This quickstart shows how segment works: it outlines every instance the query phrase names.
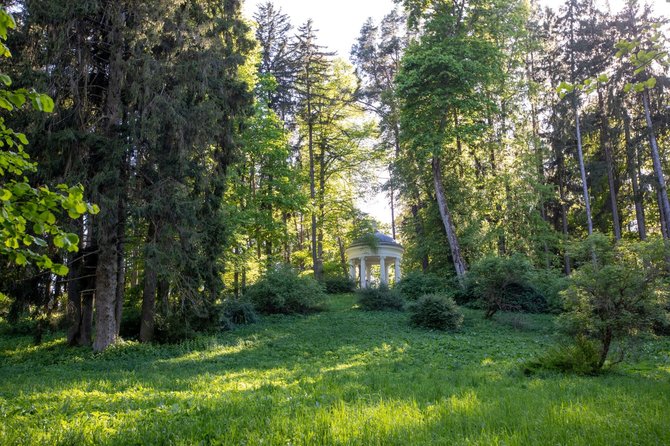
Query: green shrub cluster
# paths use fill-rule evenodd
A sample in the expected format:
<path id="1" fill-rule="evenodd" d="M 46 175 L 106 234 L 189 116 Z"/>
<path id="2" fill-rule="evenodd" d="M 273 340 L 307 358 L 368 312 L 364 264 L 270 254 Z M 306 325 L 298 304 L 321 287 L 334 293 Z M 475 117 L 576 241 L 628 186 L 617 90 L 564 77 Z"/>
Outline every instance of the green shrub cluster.
<path id="1" fill-rule="evenodd" d="M 540 292 L 534 284 L 534 267 L 527 257 L 520 255 L 514 255 L 509 257 L 487 257 L 473 264 L 466 277 L 465 294 L 474 297 L 485 311 L 485 317 L 490 318 L 498 311 L 522 311 L 534 313 L 547 312 L 550 307 L 546 297 Z"/>
<path id="2" fill-rule="evenodd" d="M 370 311 L 382 311 L 389 310 L 400 311 L 404 309 L 404 299 L 397 293 L 383 284 L 378 287 L 370 287 L 362 289 L 357 292 L 359 305 L 363 310 Z"/>
<path id="3" fill-rule="evenodd" d="M 527 375 L 531 375 L 541 371 L 549 371 L 567 373 L 571 373 L 581 375 L 592 375 L 598 373 L 600 369 L 599 364 L 600 352 L 596 343 L 583 336 L 579 336 L 571 343 L 567 343 L 551 349 L 544 355 L 528 361 L 522 365 L 522 371 Z"/>
<path id="4" fill-rule="evenodd" d="M 329 277 L 324 280 L 324 284 L 326 293 L 330 294 L 334 294 L 347 293 L 355 291 L 356 285 L 355 281 L 348 277 L 340 276 L 336 276 L 334 277 Z"/>
<path id="5" fill-rule="evenodd" d="M 325 291 L 320 283 L 310 277 L 300 277 L 296 271 L 289 266 L 280 266 L 269 271 L 257 282 L 248 288 L 245 294 L 245 298 L 252 302 L 258 311 L 264 314 L 303 314 L 321 310 L 325 301 Z"/>
<path id="6" fill-rule="evenodd" d="M 228 321 L 230 325 L 246 325 L 255 323 L 259 321 L 259 317 L 252 303 L 248 300 L 242 299 L 228 298 L 230 299 L 225 299 L 220 308 L 220 318 L 224 318 Z"/>
<path id="7" fill-rule="evenodd" d="M 449 288 L 447 281 L 436 274 L 413 271 L 404 276 L 394 289 L 405 299 L 409 301 L 417 301 L 422 295 L 444 292 Z"/>
<path id="8" fill-rule="evenodd" d="M 413 325 L 431 329 L 455 331 L 461 327 L 463 320 L 463 316 L 453 298 L 445 294 L 428 294 L 421 297 L 415 302 L 411 303 L 408 307 L 411 314 L 409 319 Z"/>

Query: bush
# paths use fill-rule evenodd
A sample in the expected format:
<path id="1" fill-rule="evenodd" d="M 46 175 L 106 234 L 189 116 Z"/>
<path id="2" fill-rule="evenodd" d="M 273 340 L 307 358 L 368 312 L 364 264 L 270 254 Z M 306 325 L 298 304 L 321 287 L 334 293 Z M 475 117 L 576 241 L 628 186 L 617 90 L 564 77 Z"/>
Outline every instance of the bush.
<path id="1" fill-rule="evenodd" d="M 392 310 L 399 311 L 404 308 L 404 300 L 399 294 L 390 289 L 385 285 L 383 284 L 378 287 L 371 287 L 362 289 L 357 292 L 359 305 L 363 310 L 370 311 L 377 311 Z"/>
<path id="2" fill-rule="evenodd" d="M 529 361 L 522 365 L 522 370 L 524 374 L 529 375 L 542 371 L 551 371 L 567 373 L 572 373 L 580 375 L 592 375 L 597 373 L 601 369 L 598 365 L 599 361 L 599 351 L 596 343 L 582 336 L 578 336 L 573 343 L 565 344 L 550 350 L 543 356 Z"/>
<path id="3" fill-rule="evenodd" d="M 645 257 L 640 257 L 634 248 L 623 244 L 610 244 L 606 250 L 603 243 L 599 242 L 595 257 L 572 274 L 569 287 L 562 293 L 565 311 L 559 318 L 559 324 L 564 331 L 576 337 L 583 337 L 595 342 L 599 345 L 597 369 L 601 369 L 607 359 L 613 342 L 625 340 L 639 333 L 650 331 L 663 309 L 661 301 L 666 293 L 666 286 L 659 281 L 657 276 L 659 272 L 654 268 L 646 267 Z M 594 240 L 600 242 L 603 236 L 597 235 L 582 242 L 584 246 L 593 246 Z M 623 360 L 625 352 L 622 347 L 618 361 Z"/>
<path id="4" fill-rule="evenodd" d="M 397 285 L 395 289 L 402 297 L 409 301 L 415 301 L 424 295 L 438 293 L 446 291 L 449 288 L 446 281 L 441 277 L 431 273 L 424 273 L 416 271 L 406 274 Z"/>
<path id="5" fill-rule="evenodd" d="M 237 325 L 246 325 L 258 322 L 259 318 L 252 303 L 246 300 L 238 299 L 225 299 L 220 308 L 220 315 L 232 324 Z"/>
<path id="6" fill-rule="evenodd" d="M 411 312 L 410 321 L 414 325 L 430 329 L 447 330 L 453 331 L 461 327 L 463 320 L 463 316 L 454 300 L 450 297 L 444 294 L 429 294 L 423 296 L 409 306 L 409 311 Z"/>
<path id="7" fill-rule="evenodd" d="M 338 277 L 332 277 L 326 278 L 324 282 L 326 293 L 331 294 L 347 293 L 355 291 L 356 287 L 356 282 L 351 279 L 347 277 L 340 276 Z"/>
<path id="8" fill-rule="evenodd" d="M 252 302 L 258 311 L 265 314 L 303 314 L 321 310 L 325 301 L 325 293 L 322 285 L 310 277 L 300 277 L 294 269 L 288 266 L 281 266 L 267 272 L 259 281 L 248 288 L 245 294 L 245 298 Z"/>
<path id="9" fill-rule="evenodd" d="M 156 315 L 155 322 L 155 331 L 154 338 L 156 342 L 164 344 L 174 344 L 193 339 L 197 336 L 197 331 L 187 316 L 181 313 L 173 313 L 166 316 Z"/>
<path id="10" fill-rule="evenodd" d="M 485 316 L 488 320 L 498 311 L 524 311 L 538 313 L 548 311 L 547 300 L 533 287 L 532 280 L 533 266 L 527 258 L 521 255 L 514 255 L 510 257 L 490 257 L 482 259 L 473 265 L 466 277 L 466 289 L 480 301 L 485 311 Z"/>
<path id="11" fill-rule="evenodd" d="M 562 303 L 561 292 L 568 288 L 569 284 L 569 278 L 564 275 L 562 271 L 551 269 L 541 269 L 532 272 L 530 276 L 531 283 L 532 288 L 543 297 L 543 302 L 546 302 L 546 311 L 552 313 L 558 313 L 562 311 Z"/>

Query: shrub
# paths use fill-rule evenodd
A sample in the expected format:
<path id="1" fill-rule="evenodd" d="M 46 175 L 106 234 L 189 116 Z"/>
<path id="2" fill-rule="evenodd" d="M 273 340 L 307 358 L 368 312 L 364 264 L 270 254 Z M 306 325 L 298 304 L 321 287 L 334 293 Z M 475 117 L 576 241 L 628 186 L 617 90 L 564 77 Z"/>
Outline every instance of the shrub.
<path id="1" fill-rule="evenodd" d="M 338 276 L 326 278 L 324 282 L 326 293 L 331 294 L 347 293 L 355 291 L 356 285 L 355 281 L 348 277 Z"/>
<path id="2" fill-rule="evenodd" d="M 466 287 L 482 304 L 485 310 L 485 316 L 488 320 L 498 311 L 514 311 L 543 312 L 549 309 L 546 300 L 532 285 L 532 276 L 533 268 L 531 262 L 525 257 L 521 255 L 514 255 L 510 257 L 490 257 L 482 259 L 473 265 L 466 277 Z"/>
<path id="3" fill-rule="evenodd" d="M 225 299 L 220 308 L 220 315 L 232 324 L 237 325 L 243 325 L 252 324 L 258 322 L 259 318 L 252 303 L 250 301 L 241 299 Z"/>
<path id="4" fill-rule="evenodd" d="M 404 300 L 399 294 L 390 289 L 385 285 L 383 284 L 378 287 L 370 287 L 362 289 L 358 291 L 358 301 L 361 308 L 367 311 L 377 311 L 392 310 L 399 311 L 404 308 Z"/>
<path id="5" fill-rule="evenodd" d="M 558 313 L 562 311 L 562 303 L 561 292 L 568 288 L 569 284 L 569 278 L 564 275 L 562 271 L 551 269 L 540 269 L 531 272 L 530 279 L 532 284 L 532 288 L 543 297 L 542 301 L 547 303 L 545 310 L 552 313 Z"/>
<path id="6" fill-rule="evenodd" d="M 429 294 L 423 296 L 409 306 L 409 310 L 411 313 L 410 320 L 413 325 L 431 329 L 446 330 L 455 330 L 459 329 L 463 321 L 463 316 L 454 300 L 450 297 L 444 294 Z"/>
<path id="7" fill-rule="evenodd" d="M 187 316 L 181 313 L 173 313 L 168 315 L 156 315 L 155 322 L 155 331 L 154 338 L 156 342 L 164 344 L 174 344 L 193 339 L 197 336 L 197 331 Z"/>
<path id="8" fill-rule="evenodd" d="M 582 336 L 576 337 L 573 343 L 568 343 L 554 348 L 550 350 L 544 355 L 526 362 L 522 366 L 522 370 L 527 376 L 543 370 L 577 374 L 582 375 L 592 375 L 597 373 L 601 369 L 598 365 L 599 361 L 599 351 L 596 343 Z"/>
<path id="9" fill-rule="evenodd" d="M 447 282 L 441 277 L 431 273 L 425 273 L 414 271 L 403 277 L 396 287 L 397 292 L 404 298 L 409 301 L 415 301 L 424 295 L 443 292 L 447 290 L 448 288 Z"/>
<path id="10" fill-rule="evenodd" d="M 600 243 L 596 254 L 591 261 L 586 263 L 571 276 L 570 285 L 563 293 L 565 312 L 559 318 L 559 324 L 564 331 L 576 337 L 584 337 L 597 343 L 599 347 L 597 369 L 601 369 L 607 359 L 613 342 L 625 340 L 641 332 L 649 331 L 663 310 L 661 302 L 666 290 L 664 285 L 657 280 L 658 271 L 653 268 L 645 267 L 645 259 L 636 255 L 636 250 L 627 245 L 611 244 L 606 251 Z M 587 246 L 594 245 L 590 237 L 581 243 Z M 623 360 L 625 352 L 622 347 L 618 361 Z M 603 236 L 598 236 L 597 241 L 601 240 Z"/>
<path id="11" fill-rule="evenodd" d="M 325 300 L 325 293 L 322 285 L 310 277 L 300 277 L 296 271 L 289 266 L 281 266 L 267 272 L 260 280 L 248 288 L 245 294 L 245 298 L 252 302 L 258 311 L 265 314 L 302 314 L 317 311 L 321 309 Z"/>

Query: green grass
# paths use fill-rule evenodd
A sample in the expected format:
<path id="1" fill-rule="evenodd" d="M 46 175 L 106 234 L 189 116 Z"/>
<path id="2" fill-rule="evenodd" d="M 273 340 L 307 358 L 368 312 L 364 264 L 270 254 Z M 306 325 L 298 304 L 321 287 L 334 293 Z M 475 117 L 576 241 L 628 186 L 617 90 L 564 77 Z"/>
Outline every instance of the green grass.
<path id="1" fill-rule="evenodd" d="M 525 378 L 517 365 L 554 343 L 551 317 L 500 314 L 495 321 L 484 321 L 479 312 L 465 310 L 465 324 L 459 333 L 430 332 L 410 327 L 405 313 L 369 313 L 355 309 L 353 295 L 333 297 L 329 311 L 305 317 L 268 317 L 257 325 L 175 346 L 146 346 L 129 342 L 98 355 L 87 349 L 67 349 L 61 337 L 48 338 L 40 347 L 32 347 L 28 337 L 0 337 L 0 444 L 232 444 L 298 445 L 303 444 L 415 445 L 419 444 L 520 445 L 670 445 L 670 340 L 648 341 L 638 347 L 636 360 L 596 378 L 552 374 Z"/>

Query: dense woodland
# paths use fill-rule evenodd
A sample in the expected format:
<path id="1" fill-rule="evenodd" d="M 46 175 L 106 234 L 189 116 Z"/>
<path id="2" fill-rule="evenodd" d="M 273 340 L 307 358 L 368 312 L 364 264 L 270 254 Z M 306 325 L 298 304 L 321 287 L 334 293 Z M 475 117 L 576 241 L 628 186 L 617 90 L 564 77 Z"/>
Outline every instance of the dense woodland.
<path id="1" fill-rule="evenodd" d="M 357 197 L 383 190 L 390 200 L 393 224 L 387 230 L 406 247 L 404 270 L 433 274 L 446 280 L 464 302 L 473 293 L 496 300 L 480 281 L 472 285 L 468 275 L 483 277 L 497 268 L 511 269 L 502 286 L 522 281 L 514 276 L 533 270 L 535 290 L 549 296 L 570 277 L 589 281 L 581 269 L 606 270 L 597 280 L 619 284 L 624 299 L 634 290 L 661 297 L 669 265 L 670 211 L 665 176 L 669 170 L 670 94 L 667 23 L 641 1 L 630 0 L 617 14 L 596 7 L 593 0 L 568 0 L 556 9 L 542 9 L 536 2 L 499 0 L 403 0 L 379 22 L 366 21 L 347 62 L 319 44 L 318 23 L 296 24 L 273 2 L 262 3 L 250 21 L 241 16 L 241 0 L 148 1 L 29 0 L 8 2 L 17 26 L 5 36 L 12 57 L 3 59 L 2 73 L 13 80 L 12 88 L 34 89 L 53 98 L 53 111 L 2 108 L 5 126 L 25 133 L 25 150 L 38 168 L 25 174 L 32 185 L 83 185 L 83 200 L 89 204 L 78 212 L 54 212 L 67 237 L 43 230 L 48 258 L 65 269 L 18 257 L 7 232 L 3 232 L 7 259 L 0 266 L 3 317 L 15 324 L 26 318 L 37 321 L 37 333 L 66 313 L 68 343 L 103 350 L 125 336 L 151 342 L 160 327 L 187 326 L 196 332 L 214 327 L 221 299 L 236 299 L 269 271 L 285 263 L 323 283 L 347 276 L 344 247 L 376 226 L 373 219 L 355 206 Z M 10 182 L 11 169 L 0 178 L 2 188 Z M 26 230 L 41 240 L 39 227 Z M 76 245 L 67 250 L 63 239 Z"/>

